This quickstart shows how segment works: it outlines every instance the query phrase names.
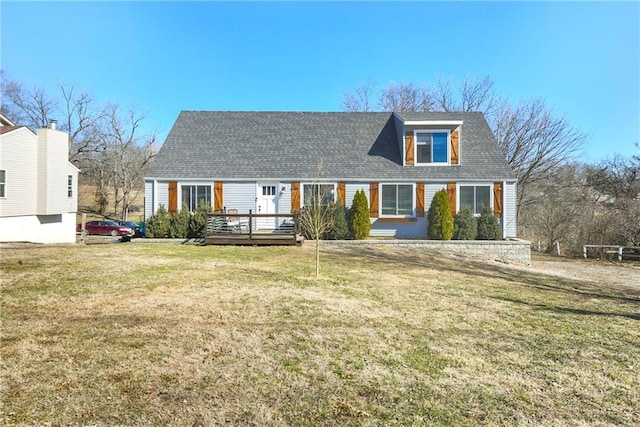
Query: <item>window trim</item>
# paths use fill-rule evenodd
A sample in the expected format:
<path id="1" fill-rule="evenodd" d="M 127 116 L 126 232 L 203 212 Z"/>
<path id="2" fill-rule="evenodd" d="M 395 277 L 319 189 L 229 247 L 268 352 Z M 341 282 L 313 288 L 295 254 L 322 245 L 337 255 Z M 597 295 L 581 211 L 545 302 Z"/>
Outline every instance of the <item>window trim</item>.
<path id="1" fill-rule="evenodd" d="M 335 202 L 337 195 L 337 182 L 300 182 L 300 205 L 302 208 L 306 206 L 305 203 L 304 197 L 305 191 L 304 192 L 305 185 L 332 185 L 333 187 L 332 191 L 331 192 L 333 195 L 333 199 Z"/>
<path id="2" fill-rule="evenodd" d="M 5 197 L 6 199 L 6 181 L 7 173 L 6 169 L 2 169 L 1 172 L 4 172 L 2 179 L 0 182 L 0 198 L 4 199 Z"/>
<path id="3" fill-rule="evenodd" d="M 386 218 L 408 218 L 412 219 L 416 218 L 416 183 L 398 182 L 380 182 L 378 185 L 379 190 L 378 201 L 378 217 L 383 219 Z M 382 194 L 384 185 L 396 185 L 396 189 L 398 185 L 405 185 L 413 187 L 411 192 L 412 196 L 412 212 L 410 215 L 402 214 L 397 214 L 393 215 L 389 214 L 383 214 L 382 205 L 383 196 Z M 397 211 L 397 199 L 396 201 L 396 213 Z"/>
<path id="4" fill-rule="evenodd" d="M 73 175 L 68 175 L 67 189 L 68 191 L 68 198 L 73 198 Z"/>
<path id="5" fill-rule="evenodd" d="M 457 183 L 456 192 L 456 208 L 457 206 L 456 214 L 462 209 L 460 198 L 461 198 L 461 187 L 476 187 L 480 186 L 489 187 L 489 205 L 493 212 L 494 206 L 494 196 L 493 198 L 494 190 L 494 186 L 493 182 L 465 182 L 463 183 Z M 475 213 L 475 205 L 474 207 L 474 217 L 479 217 L 481 213 Z M 475 189 L 474 191 L 474 206 L 475 204 Z"/>
<path id="6" fill-rule="evenodd" d="M 451 165 L 451 129 L 416 129 L 413 131 L 414 139 L 414 166 L 446 166 Z M 418 143 L 418 134 L 424 134 L 426 133 L 432 134 L 439 133 L 445 133 L 447 138 L 446 145 L 446 162 L 418 162 L 418 145 L 425 145 Z M 432 149 L 431 156 L 433 160 L 433 147 Z"/>
<path id="7" fill-rule="evenodd" d="M 177 209 L 178 213 L 182 208 L 183 196 L 182 186 L 201 186 L 210 188 L 210 198 L 211 196 L 210 204 L 210 208 L 213 209 L 214 197 L 214 187 L 213 183 L 209 182 L 195 181 L 191 182 L 177 182 L 177 196 L 178 204 Z M 191 207 L 189 207 L 191 213 L 195 213 L 195 210 L 191 212 Z"/>

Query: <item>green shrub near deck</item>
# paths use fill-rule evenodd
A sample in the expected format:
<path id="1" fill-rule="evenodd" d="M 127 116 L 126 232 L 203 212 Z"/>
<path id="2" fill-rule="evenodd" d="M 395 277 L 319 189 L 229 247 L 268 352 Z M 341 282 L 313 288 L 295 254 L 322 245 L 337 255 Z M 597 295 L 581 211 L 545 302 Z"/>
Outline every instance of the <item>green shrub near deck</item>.
<path id="1" fill-rule="evenodd" d="M 435 193 L 427 214 L 428 222 L 428 235 L 430 239 L 439 240 L 449 240 L 452 238 L 454 230 L 454 223 L 447 191 L 443 189 Z"/>

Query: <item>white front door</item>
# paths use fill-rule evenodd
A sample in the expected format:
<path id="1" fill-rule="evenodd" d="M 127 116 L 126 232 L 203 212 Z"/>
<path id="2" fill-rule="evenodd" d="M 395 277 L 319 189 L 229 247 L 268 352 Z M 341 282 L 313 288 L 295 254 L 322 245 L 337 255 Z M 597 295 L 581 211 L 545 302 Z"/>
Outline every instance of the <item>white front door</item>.
<path id="1" fill-rule="evenodd" d="M 257 189 L 256 206 L 256 213 L 261 214 L 277 214 L 278 189 L 278 183 L 258 183 Z M 276 220 L 275 216 L 270 218 L 256 218 L 255 229 L 276 229 Z"/>

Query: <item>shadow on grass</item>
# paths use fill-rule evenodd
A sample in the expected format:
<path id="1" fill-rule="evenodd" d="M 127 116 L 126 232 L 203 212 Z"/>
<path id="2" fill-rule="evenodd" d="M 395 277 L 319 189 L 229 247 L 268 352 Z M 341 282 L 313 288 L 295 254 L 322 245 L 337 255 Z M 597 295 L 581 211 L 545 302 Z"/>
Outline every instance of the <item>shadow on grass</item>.
<path id="1" fill-rule="evenodd" d="M 597 311 L 558 306 L 554 306 L 542 303 L 539 303 L 513 298 L 497 296 L 495 298 L 503 301 L 526 305 L 536 310 L 553 312 L 561 314 L 567 314 L 591 316 L 616 317 L 622 317 L 634 320 L 640 320 L 640 313 L 614 312 Z"/>
<path id="2" fill-rule="evenodd" d="M 632 288 L 609 288 L 586 282 L 564 278 L 556 276 L 531 273 L 525 271 L 501 267 L 496 265 L 460 258 L 452 258 L 433 252 L 422 251 L 418 254 L 413 251 L 383 251 L 367 248 L 355 248 L 349 251 L 355 256 L 364 257 L 373 262 L 387 264 L 391 266 L 404 265 L 413 265 L 417 267 L 426 267 L 443 272 L 462 273 L 474 277 L 485 279 L 493 277 L 518 285 L 550 292 L 559 292 L 583 299 L 601 299 L 623 303 L 640 304 L 640 291 Z"/>

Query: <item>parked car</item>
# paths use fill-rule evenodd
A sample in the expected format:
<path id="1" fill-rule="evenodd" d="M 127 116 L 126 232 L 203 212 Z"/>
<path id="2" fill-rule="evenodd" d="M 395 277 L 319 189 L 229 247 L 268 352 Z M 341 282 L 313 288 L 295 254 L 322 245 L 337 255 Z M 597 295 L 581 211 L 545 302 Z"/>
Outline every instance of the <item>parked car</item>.
<path id="1" fill-rule="evenodd" d="M 100 220 L 98 221 L 90 221 L 86 223 L 85 228 L 85 234 L 107 235 L 116 236 L 126 236 L 130 237 L 134 235 L 134 232 L 131 228 L 121 225 L 114 221 L 108 220 Z M 77 230 L 81 231 L 82 224 L 78 224 Z"/>
<path id="2" fill-rule="evenodd" d="M 138 223 L 131 221 L 116 221 L 117 223 L 121 225 L 132 229 L 134 233 L 132 237 L 145 237 L 144 230 Z"/>

